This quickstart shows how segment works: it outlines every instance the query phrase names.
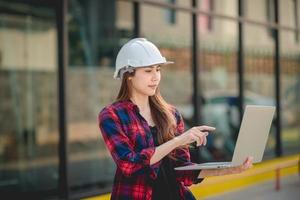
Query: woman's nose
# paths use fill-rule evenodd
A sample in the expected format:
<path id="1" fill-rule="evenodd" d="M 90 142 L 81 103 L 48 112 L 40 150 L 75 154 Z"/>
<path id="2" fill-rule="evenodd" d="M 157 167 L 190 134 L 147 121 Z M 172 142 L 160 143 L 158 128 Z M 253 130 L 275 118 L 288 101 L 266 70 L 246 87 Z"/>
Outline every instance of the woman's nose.
<path id="1" fill-rule="evenodd" d="M 161 72 L 157 72 L 156 69 L 152 74 L 152 78 L 153 80 L 157 80 L 159 77 L 159 73 Z"/>

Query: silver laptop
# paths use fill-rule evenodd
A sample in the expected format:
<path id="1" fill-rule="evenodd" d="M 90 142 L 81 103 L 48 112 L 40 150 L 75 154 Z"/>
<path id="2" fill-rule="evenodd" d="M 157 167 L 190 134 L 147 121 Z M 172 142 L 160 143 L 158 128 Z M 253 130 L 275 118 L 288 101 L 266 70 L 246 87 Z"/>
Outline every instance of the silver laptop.
<path id="1" fill-rule="evenodd" d="M 247 105 L 244 112 L 243 117 L 238 136 L 234 151 L 233 157 L 231 162 L 212 162 L 197 164 L 186 166 L 178 167 L 174 170 L 190 170 L 207 169 L 226 168 L 234 166 L 241 165 L 245 160 L 247 156 L 253 156 L 253 163 L 257 163 L 262 161 L 263 156 L 266 144 L 270 130 L 275 110 L 275 106 L 267 106 Z"/>

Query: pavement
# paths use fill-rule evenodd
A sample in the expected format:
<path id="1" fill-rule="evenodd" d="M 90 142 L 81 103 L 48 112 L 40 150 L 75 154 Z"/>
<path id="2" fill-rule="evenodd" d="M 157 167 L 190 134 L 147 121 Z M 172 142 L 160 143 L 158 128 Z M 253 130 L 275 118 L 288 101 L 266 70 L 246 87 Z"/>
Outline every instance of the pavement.
<path id="1" fill-rule="evenodd" d="M 205 200 L 251 200 L 299 200 L 300 198 L 300 177 L 297 173 L 293 175 L 287 176 L 286 177 L 282 177 L 280 183 L 280 190 L 278 191 L 275 190 L 275 184 L 274 180 L 268 181 L 244 188 L 239 190 L 223 193 L 216 196 L 214 196 L 206 197 Z"/>

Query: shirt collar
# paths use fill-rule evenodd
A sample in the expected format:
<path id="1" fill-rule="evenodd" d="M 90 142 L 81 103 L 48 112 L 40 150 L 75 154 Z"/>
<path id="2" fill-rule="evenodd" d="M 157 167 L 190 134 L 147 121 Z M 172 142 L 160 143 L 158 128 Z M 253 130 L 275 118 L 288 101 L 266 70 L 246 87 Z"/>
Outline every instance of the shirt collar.
<path id="1" fill-rule="evenodd" d="M 126 107 L 126 108 L 134 110 L 138 112 L 139 112 L 139 109 L 137 105 L 133 103 L 130 99 L 126 100 L 121 100 L 120 103 Z"/>

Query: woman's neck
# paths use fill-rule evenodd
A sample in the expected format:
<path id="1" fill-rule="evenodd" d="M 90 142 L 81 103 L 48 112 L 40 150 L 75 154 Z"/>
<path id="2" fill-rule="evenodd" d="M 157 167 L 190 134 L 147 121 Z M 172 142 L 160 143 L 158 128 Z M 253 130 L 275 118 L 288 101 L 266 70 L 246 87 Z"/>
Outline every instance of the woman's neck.
<path id="1" fill-rule="evenodd" d="M 144 112 L 148 110 L 150 110 L 149 100 L 149 96 L 141 95 L 132 95 L 132 97 L 130 99 L 133 103 L 137 105 L 140 111 L 140 112 Z"/>
<path id="2" fill-rule="evenodd" d="M 149 96 L 133 96 L 129 99 L 131 99 L 131 101 L 137 105 L 139 109 L 139 112 L 144 118 L 147 122 L 149 126 L 155 126 L 155 124 L 153 120 L 151 115 L 151 111 L 149 101 Z"/>

